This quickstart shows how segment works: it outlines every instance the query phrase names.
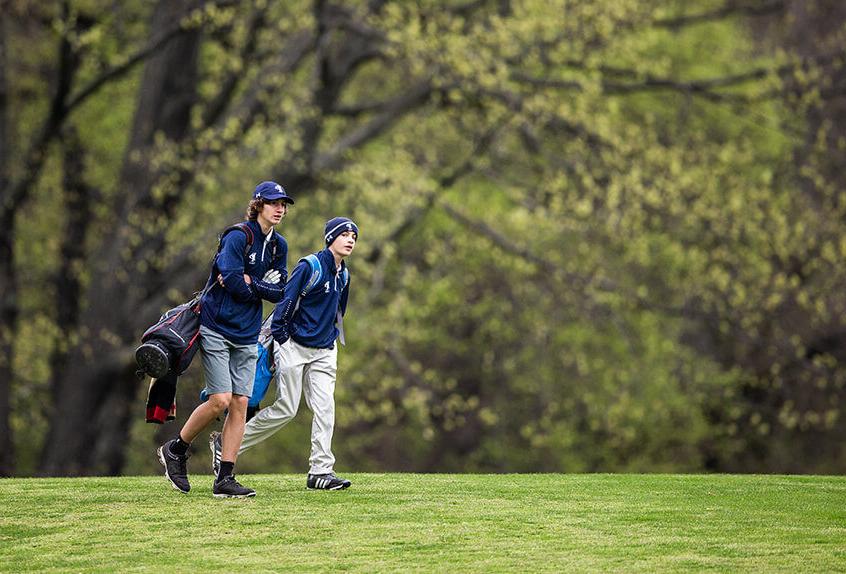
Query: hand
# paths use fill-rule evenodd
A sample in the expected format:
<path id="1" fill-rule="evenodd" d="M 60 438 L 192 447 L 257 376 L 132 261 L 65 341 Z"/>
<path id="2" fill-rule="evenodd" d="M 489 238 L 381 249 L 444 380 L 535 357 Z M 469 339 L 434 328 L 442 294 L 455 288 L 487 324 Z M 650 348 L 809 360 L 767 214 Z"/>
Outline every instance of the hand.
<path id="1" fill-rule="evenodd" d="M 249 275 L 245 274 L 244 275 L 244 280 L 247 285 L 249 285 L 252 283 L 252 279 Z"/>
<path id="2" fill-rule="evenodd" d="M 217 277 L 217 282 L 221 285 L 219 286 L 224 287 L 224 282 L 222 274 L 219 274 Z"/>
<path id="3" fill-rule="evenodd" d="M 272 284 L 278 284 L 281 279 L 281 275 L 280 271 L 274 269 L 270 269 L 265 275 L 261 281 Z"/>

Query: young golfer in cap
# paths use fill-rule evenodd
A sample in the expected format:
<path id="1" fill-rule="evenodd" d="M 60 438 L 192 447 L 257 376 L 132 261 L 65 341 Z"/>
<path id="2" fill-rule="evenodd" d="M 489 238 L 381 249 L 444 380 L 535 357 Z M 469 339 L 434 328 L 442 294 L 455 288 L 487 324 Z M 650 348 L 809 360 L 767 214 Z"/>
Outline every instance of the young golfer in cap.
<path id="1" fill-rule="evenodd" d="M 254 190 L 245 222 L 226 231 L 220 241 L 220 250 L 212 266 L 209 282 L 212 286 L 206 290 L 201 302 L 200 346 L 208 401 L 201 404 L 194 410 L 176 438 L 159 447 L 157 454 L 173 487 L 183 493 L 188 493 L 190 489 L 187 473 L 188 450 L 191 442 L 208 424 L 228 409 L 223 429 L 222 458 L 213 485 L 214 497 L 253 497 L 256 491 L 241 485 L 235 478 L 234 466 L 243 435 L 248 401 L 252 392 L 257 356 L 257 342 L 262 320 L 262 299 L 275 303 L 283 299 L 286 276 L 287 242 L 274 228 L 287 215 L 288 205 L 295 203 L 276 182 L 262 182 Z"/>

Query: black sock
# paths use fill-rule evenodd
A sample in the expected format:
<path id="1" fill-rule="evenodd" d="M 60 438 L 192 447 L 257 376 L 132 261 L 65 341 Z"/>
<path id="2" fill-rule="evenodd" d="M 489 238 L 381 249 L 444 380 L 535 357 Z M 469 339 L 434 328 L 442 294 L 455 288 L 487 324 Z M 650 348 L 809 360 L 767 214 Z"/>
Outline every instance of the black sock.
<path id="1" fill-rule="evenodd" d="M 233 475 L 234 471 L 234 467 L 235 463 L 228 461 L 221 461 L 218 475 L 217 480 L 219 481 L 228 476 Z"/>
<path id="2" fill-rule="evenodd" d="M 184 456 L 187 452 L 191 444 L 182 440 L 180 435 L 171 444 L 170 450 L 172 454 L 179 456 Z"/>

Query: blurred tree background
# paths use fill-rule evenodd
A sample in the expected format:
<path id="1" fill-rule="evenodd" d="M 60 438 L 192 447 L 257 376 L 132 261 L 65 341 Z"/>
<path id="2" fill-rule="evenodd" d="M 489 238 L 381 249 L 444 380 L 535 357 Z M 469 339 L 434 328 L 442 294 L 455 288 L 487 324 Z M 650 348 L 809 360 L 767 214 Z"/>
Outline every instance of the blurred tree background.
<path id="1" fill-rule="evenodd" d="M 196 403 L 202 380 L 195 365 L 180 382 L 178 420 L 159 427 L 143 423 L 146 382 L 134 378 L 133 351 L 145 326 L 203 285 L 219 231 L 241 217 L 255 183 L 269 178 L 281 182 L 298 202 L 280 228 L 295 258 L 321 248 L 322 224 L 329 217 L 346 214 L 358 222 L 362 235 L 353 257 L 347 346 L 340 354 L 335 444 L 339 470 L 476 472 L 595 471 L 846 472 L 844 388 L 846 381 L 846 68 L 846 5 L 837 0 L 372 0 L 205 1 L 3 0 L 0 20 L 0 475 L 159 473 L 153 450 L 175 432 Z M 297 421 L 240 460 L 241 471 L 306 471 L 310 415 L 304 405 Z M 201 443 L 193 469 L 207 456 Z"/>

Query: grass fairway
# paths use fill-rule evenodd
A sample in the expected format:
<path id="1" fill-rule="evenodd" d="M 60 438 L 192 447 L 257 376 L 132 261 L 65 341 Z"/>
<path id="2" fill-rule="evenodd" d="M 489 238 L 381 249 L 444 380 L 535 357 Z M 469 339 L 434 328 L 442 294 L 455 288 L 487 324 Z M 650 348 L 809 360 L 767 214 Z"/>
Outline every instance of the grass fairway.
<path id="1" fill-rule="evenodd" d="M 461 572 L 670 571 L 829 572 L 846 571 L 846 477 L 697 475 L 472 475 L 349 474 L 354 487 L 342 492 L 305 491 L 303 475 L 244 475 L 238 478 L 259 492 L 253 500 L 217 500 L 211 496 L 211 476 L 193 475 L 193 491 L 187 496 L 177 492 L 161 477 L 0 480 L 0 571 L 150 572 L 391 571 Z"/>

